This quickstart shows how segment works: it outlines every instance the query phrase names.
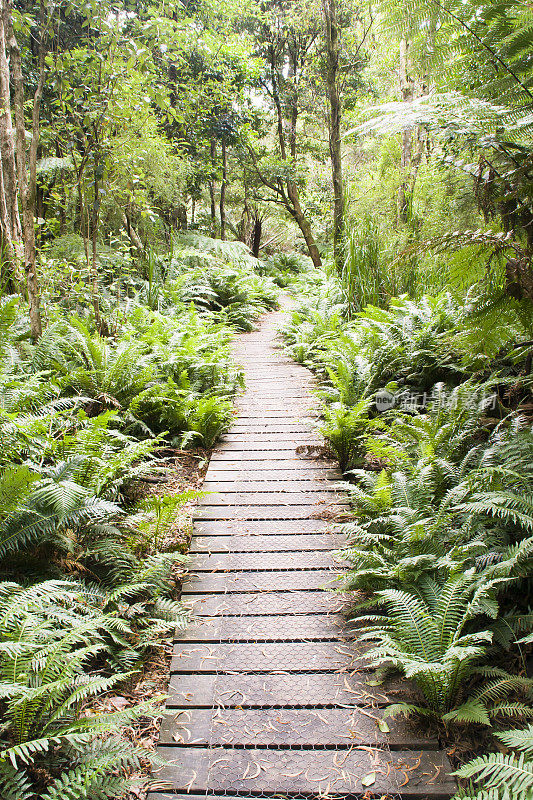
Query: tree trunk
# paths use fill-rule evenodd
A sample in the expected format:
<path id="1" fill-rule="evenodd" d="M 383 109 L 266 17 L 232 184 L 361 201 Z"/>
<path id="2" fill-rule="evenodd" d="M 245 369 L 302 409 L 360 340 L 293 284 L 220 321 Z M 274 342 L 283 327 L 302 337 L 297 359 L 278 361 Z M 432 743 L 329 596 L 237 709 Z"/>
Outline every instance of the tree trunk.
<path id="1" fill-rule="evenodd" d="M 180 203 L 177 207 L 176 212 L 177 224 L 178 230 L 182 231 L 186 231 L 188 229 L 187 208 L 186 203 Z"/>
<path id="2" fill-rule="evenodd" d="M 5 255 L 10 263 L 10 270 L 15 283 L 23 283 L 23 277 L 19 270 L 19 265 L 23 259 L 22 232 L 19 213 L 13 124 L 12 123 L 10 91 L 10 73 L 6 50 L 6 36 L 4 24 L 5 16 L 5 8 L 2 2 L 2 12 L 0 16 L 0 142 L 2 182 L 0 209 L 3 243 L 5 250 Z"/>
<path id="3" fill-rule="evenodd" d="M 215 237 L 216 233 L 216 214 L 215 191 L 215 178 L 214 178 L 216 154 L 216 144 L 213 137 L 210 144 L 210 153 L 212 169 L 212 176 L 209 182 L 210 203 L 211 227 L 212 236 Z"/>
<path id="4" fill-rule="evenodd" d="M 418 126 L 406 126 L 402 132 L 401 168 L 402 178 L 398 193 L 397 207 L 398 221 L 405 224 L 410 221 L 413 197 L 416 180 L 427 142 L 426 132 Z M 412 68 L 410 56 L 411 42 L 407 39 L 402 39 L 400 43 L 400 67 L 399 71 L 401 98 L 404 103 L 412 103 L 415 97 L 427 94 L 428 88 L 428 83 L 426 79 L 416 82 L 412 74 Z"/>
<path id="5" fill-rule="evenodd" d="M 243 166 L 243 176 L 242 180 L 244 191 L 244 200 L 241 218 L 237 227 L 238 235 L 239 240 L 248 245 L 250 245 L 250 223 L 251 217 L 249 201 L 249 195 L 246 166 Z"/>
<path id="6" fill-rule="evenodd" d="M 98 333 L 102 336 L 109 336 L 109 328 L 107 322 L 102 316 L 100 308 L 99 299 L 98 267 L 97 252 L 97 240 L 99 220 L 100 204 L 100 191 L 99 180 L 97 176 L 97 171 L 99 166 L 97 158 L 95 158 L 95 173 L 93 187 L 94 194 L 91 218 L 91 276 L 93 305 L 95 316 L 95 322 Z"/>
<path id="7" fill-rule="evenodd" d="M 342 249 L 344 233 L 344 193 L 342 169 L 341 136 L 341 120 L 342 110 L 338 84 L 339 57 L 340 51 L 336 5 L 336 0 L 323 0 L 323 5 L 326 33 L 326 44 L 327 62 L 326 77 L 329 105 L 329 145 L 331 162 L 334 203 L 333 226 L 334 260 L 338 270 L 342 267 Z"/>
<path id="8" fill-rule="evenodd" d="M 311 226 L 302 209 L 299 200 L 298 193 L 295 186 L 294 188 L 296 191 L 288 191 L 292 202 L 292 206 L 289 210 L 299 227 L 306 243 L 307 248 L 315 268 L 321 268 L 322 264 L 321 257 L 312 232 Z"/>
<path id="9" fill-rule="evenodd" d="M 17 170 L 22 209 L 24 253 L 24 264 L 27 285 L 31 336 L 36 341 L 42 334 L 39 288 L 36 267 L 35 225 L 36 173 L 37 150 L 39 139 L 40 107 L 44 85 L 47 31 L 45 21 L 45 11 L 42 3 L 40 11 L 39 68 L 37 87 L 34 94 L 32 116 L 32 136 L 29 153 L 29 170 L 26 169 L 26 160 L 24 108 L 24 84 L 19 46 L 13 30 L 12 7 L 12 0 L 4 0 L 5 17 L 4 22 L 8 37 L 8 44 L 12 74 L 14 106 L 15 111 Z"/>
<path id="10" fill-rule="evenodd" d="M 3 170 L 0 167 L 0 246 L 2 254 L 2 260 L 0 263 L 0 284 L 9 287 L 9 292 L 16 293 L 17 289 L 20 284 L 16 270 L 17 259 L 15 255 L 14 246 L 11 236 L 10 220 L 8 218 L 3 174 Z"/>
<path id="11" fill-rule="evenodd" d="M 226 143 L 223 138 L 221 143 L 222 157 L 222 178 L 220 192 L 220 201 L 219 205 L 220 215 L 220 236 L 221 240 L 225 240 L 226 236 L 226 224 L 225 201 L 227 181 L 227 152 Z"/>
<path id="12" fill-rule="evenodd" d="M 306 243 L 309 254 L 315 267 L 320 268 L 322 264 L 320 255 L 313 236 L 311 226 L 304 213 L 299 200 L 298 186 L 288 177 L 285 182 L 285 189 L 278 192 L 287 210 L 298 225 Z M 271 48 L 271 62 L 272 94 L 276 109 L 278 138 L 281 156 L 283 161 L 291 161 L 294 165 L 296 154 L 296 129 L 298 113 L 297 105 L 298 101 L 296 96 L 292 97 L 289 137 L 290 145 L 290 158 L 288 157 L 286 143 L 282 106 L 278 89 L 278 80 L 275 68 L 275 54 Z"/>
<path id="13" fill-rule="evenodd" d="M 257 258 L 259 257 L 262 233 L 262 219 L 259 214 L 255 214 L 254 219 L 252 232 L 251 239 L 251 245 L 252 255 Z"/>
<path id="14" fill-rule="evenodd" d="M 141 240 L 138 234 L 133 227 L 131 223 L 131 219 L 128 211 L 122 211 L 122 222 L 132 246 L 137 252 L 141 256 L 144 252 L 144 248 Z"/>

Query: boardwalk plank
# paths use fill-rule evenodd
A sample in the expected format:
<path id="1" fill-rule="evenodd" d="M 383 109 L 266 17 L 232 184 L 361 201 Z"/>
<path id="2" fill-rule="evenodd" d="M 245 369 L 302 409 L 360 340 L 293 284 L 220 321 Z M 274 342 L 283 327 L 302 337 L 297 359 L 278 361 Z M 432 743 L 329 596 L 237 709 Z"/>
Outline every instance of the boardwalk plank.
<path id="1" fill-rule="evenodd" d="M 401 795 L 405 799 L 426 798 L 447 798 L 456 791 L 454 781 L 445 775 L 451 771 L 448 759 L 442 752 L 422 751 L 408 751 L 388 752 L 377 749 L 340 751 L 330 750 L 294 750 L 240 749 L 190 747 L 184 760 L 182 749 L 177 747 L 160 747 L 159 755 L 168 763 L 156 771 L 157 779 L 168 781 L 178 792 L 186 792 L 188 799 L 191 792 L 202 792 L 209 788 L 212 793 L 221 792 L 263 792 L 273 794 L 300 793 L 316 797 L 324 794 L 343 797 L 368 791 L 360 780 L 371 774 L 376 776 L 371 789 L 374 795 Z M 435 786 L 437 777 L 440 783 Z"/>
<path id="2" fill-rule="evenodd" d="M 315 553 L 305 552 L 288 553 L 284 552 L 263 553 L 259 552 L 249 553 L 227 552 L 229 553 L 195 555 L 189 566 L 194 573 L 220 571 L 251 570 L 264 570 L 325 569 L 330 569 L 336 564 L 341 564 L 341 556 L 334 560 L 330 552 L 319 551 Z"/>
<path id="3" fill-rule="evenodd" d="M 340 675 L 333 673 L 303 673 L 274 674 L 265 673 L 253 674 L 239 674 L 238 684 L 233 675 L 200 675 L 176 674 L 171 677 L 167 707 L 193 708 L 232 707 L 256 708 L 301 707 L 369 706 L 380 707 L 388 705 L 391 700 L 419 701 L 419 697 L 405 681 L 391 681 L 383 686 L 371 686 L 369 674 L 364 672 Z"/>
<path id="4" fill-rule="evenodd" d="M 220 643 L 212 644 L 175 642 L 170 672 L 195 672 L 202 673 L 225 672 L 303 672 L 337 672 L 346 674 L 365 666 L 363 659 L 367 647 L 357 643 L 329 642 L 310 642 L 301 641 L 286 643 Z"/>
<path id="5" fill-rule="evenodd" d="M 321 505 L 281 506 L 204 506 L 197 508 L 195 519 L 209 521 L 280 521 L 284 520 L 291 521 L 317 519 L 321 520 L 340 521 L 345 517 L 348 508 L 335 503 L 325 504 Z"/>
<path id="6" fill-rule="evenodd" d="M 201 502 L 200 506 L 246 506 L 250 505 L 267 506 L 290 506 L 313 505 L 326 503 L 338 503 L 342 501 L 336 492 L 330 489 L 319 488 L 312 492 L 302 490 L 293 492 L 280 490 L 271 485 L 270 492 L 264 487 L 259 491 L 252 491 L 244 489 L 240 491 L 227 491 L 215 492 L 211 490 Z M 343 497 L 343 505 L 346 506 L 345 498 Z"/>
<path id="7" fill-rule="evenodd" d="M 298 479 L 285 479 L 282 472 L 280 478 L 242 479 L 239 474 L 238 479 L 230 480 L 214 479 L 210 475 L 210 480 L 205 482 L 202 491 L 222 493 L 237 493 L 241 494 L 253 492 L 265 492 L 270 493 L 289 492 L 293 493 L 306 492 L 312 492 L 337 491 L 337 481 L 327 477 L 305 477 L 305 473 Z"/>
<path id="8" fill-rule="evenodd" d="M 344 605 L 342 597 L 328 592 L 316 591 L 286 591 L 230 593 L 189 594 L 183 598 L 186 606 L 191 608 L 197 616 L 232 616 L 247 615 L 330 613 L 342 609 Z"/>
<path id="9" fill-rule="evenodd" d="M 230 553 L 241 554 L 245 552 L 278 553 L 293 551 L 300 553 L 307 552 L 336 550 L 343 547 L 346 543 L 346 537 L 341 534 L 275 534 L 266 535 L 249 533 L 244 535 L 235 534 L 229 535 L 199 535 L 194 537 L 190 551 L 192 553 Z"/>
<path id="10" fill-rule="evenodd" d="M 198 619 L 193 621 L 187 629 L 176 631 L 176 641 L 185 642 L 236 642 L 240 641 L 251 642 L 314 640 L 338 640 L 342 633 L 343 618 L 339 615 L 316 614 L 303 616 L 276 615 L 254 616 L 220 617 L 209 620 Z"/>
<path id="11" fill-rule="evenodd" d="M 256 571 L 198 573 L 189 575 L 183 585 L 182 596 L 192 593 L 234 592 L 288 591 L 307 589 L 317 590 L 328 587 L 333 588 L 340 585 L 334 583 L 340 571 L 333 569 L 322 569 L 296 570 L 278 571 L 274 570 Z"/>
<path id="12" fill-rule="evenodd" d="M 214 718 L 212 711 L 203 709 L 181 710 L 164 718 L 161 728 L 160 740 L 162 745 L 184 744 L 189 745 L 274 746 L 287 745 L 298 747 L 342 745 L 349 746 L 368 746 L 387 745 L 395 749 L 437 750 L 437 741 L 433 733 L 428 731 L 427 724 L 425 733 L 401 719 L 388 721 L 389 732 L 383 732 L 378 726 L 384 722 L 383 712 L 379 709 L 364 709 L 357 707 L 353 709 L 238 709 L 221 708 Z"/>

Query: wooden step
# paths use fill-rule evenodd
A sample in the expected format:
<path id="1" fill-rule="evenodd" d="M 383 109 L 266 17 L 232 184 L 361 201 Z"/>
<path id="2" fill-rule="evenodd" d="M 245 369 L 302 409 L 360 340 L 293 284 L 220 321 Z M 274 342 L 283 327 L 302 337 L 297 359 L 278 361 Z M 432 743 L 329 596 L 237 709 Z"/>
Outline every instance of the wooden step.
<path id="1" fill-rule="evenodd" d="M 203 594 L 199 593 L 183 595 L 184 604 L 198 616 L 238 616 L 243 615 L 332 613 L 342 610 L 345 606 L 347 601 L 342 596 L 319 590 L 239 592 L 231 593 L 224 592 Z"/>
<path id="2" fill-rule="evenodd" d="M 328 587 L 334 589 L 340 570 L 330 569 L 318 569 L 275 571 L 255 571 L 192 573 L 186 577 L 183 583 L 182 592 L 183 598 L 188 594 L 222 592 L 231 593 L 236 592 L 290 591 L 306 589 L 316 590 Z"/>
<path id="3" fill-rule="evenodd" d="M 214 716 L 211 710 L 196 709 L 187 710 L 181 709 L 164 717 L 160 733 L 160 745 L 229 746 L 233 747 L 256 746 L 278 747 L 284 745 L 295 747 L 333 746 L 374 747 L 387 745 L 394 750 L 437 750 L 438 744 L 433 731 L 429 732 L 427 723 L 424 730 L 403 719 L 385 721 L 381 709 L 355 707 L 350 709 L 236 709 L 220 708 Z"/>
<path id="4" fill-rule="evenodd" d="M 285 674 L 264 672 L 256 674 L 239 674 L 238 683 L 233 675 L 213 674 L 194 675 L 186 674 L 174 674 L 171 679 L 167 707 L 192 708 L 234 707 L 245 708 L 312 707 L 316 708 L 364 706 L 381 707 L 386 706 L 393 700 L 420 702 L 420 697 L 407 681 L 391 681 L 379 686 L 371 685 L 373 674 L 366 672 L 356 672 L 348 674 L 299 672 Z"/>
<path id="5" fill-rule="evenodd" d="M 242 535 L 236 533 L 228 535 L 220 534 L 216 535 L 200 534 L 195 535 L 191 543 L 190 553 L 234 553 L 238 555 L 249 552 L 280 554 L 289 551 L 300 554 L 307 552 L 335 550 L 346 546 L 346 537 L 341 534 L 324 533 L 300 534 L 257 534 L 250 533 Z"/>
<path id="6" fill-rule="evenodd" d="M 196 574 L 208 572 L 228 572 L 240 570 L 288 570 L 331 569 L 336 566 L 341 567 L 341 557 L 334 558 L 330 551 L 318 551 L 314 553 L 306 552 L 281 552 L 259 553 L 253 552 L 245 553 L 233 552 L 195 555 L 189 566 L 190 570 Z"/>
<path id="7" fill-rule="evenodd" d="M 361 796 L 370 792 L 375 796 L 400 796 L 406 800 L 441 800 L 455 793 L 455 782 L 449 776 L 451 769 L 447 755 L 437 751 L 400 751 L 390 752 L 376 748 L 359 749 L 353 743 L 347 750 L 241 749 L 189 746 L 186 758 L 181 747 L 160 747 L 158 753 L 167 764 L 154 770 L 155 780 L 168 782 L 178 792 L 184 792 L 183 800 L 194 800 L 190 793 L 210 791 L 212 800 L 223 800 L 215 793 L 267 793 L 289 795 L 300 794 L 311 797 L 331 797 Z"/>
<path id="8" fill-rule="evenodd" d="M 343 635 L 343 629 L 349 627 L 342 616 L 338 614 L 318 614 L 314 615 L 276 615 L 200 618 L 195 618 L 187 628 L 176 632 L 175 640 L 182 642 L 236 642 L 241 641 L 250 642 L 285 641 L 336 640 Z"/>
<path id="9" fill-rule="evenodd" d="M 174 643 L 171 672 L 203 673 L 254 672 L 335 672 L 348 674 L 353 670 L 365 668 L 364 656 L 369 647 L 356 643 L 345 643 L 339 642 L 316 642 L 218 643 Z"/>

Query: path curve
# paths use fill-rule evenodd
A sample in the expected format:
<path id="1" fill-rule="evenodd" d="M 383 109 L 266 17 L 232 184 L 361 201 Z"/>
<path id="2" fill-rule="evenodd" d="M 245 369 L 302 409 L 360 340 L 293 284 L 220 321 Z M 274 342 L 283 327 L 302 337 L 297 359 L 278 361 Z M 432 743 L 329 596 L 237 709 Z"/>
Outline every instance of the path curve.
<path id="1" fill-rule="evenodd" d="M 275 339 L 278 328 L 286 321 L 287 311 L 267 314 L 257 331 L 239 336 L 234 348 L 235 359 L 244 367 L 247 390 L 238 401 L 239 417 L 211 458 L 204 488 L 210 492 L 201 504 L 194 525 L 191 573 L 183 589 L 183 599 L 194 609 L 195 622 L 175 640 L 168 705 L 172 712 L 163 721 L 158 752 L 168 764 L 156 773 L 157 783 L 166 790 L 149 794 L 150 800 L 174 800 L 182 796 L 267 797 L 387 796 L 436 800 L 450 797 L 455 791 L 449 760 L 428 733 L 402 721 L 382 722 L 382 707 L 398 697 L 399 687 L 372 687 L 363 649 L 343 618 L 339 596 L 323 590 L 334 583 L 341 567 L 331 551 L 343 544 L 342 536 L 334 530 L 334 520 L 346 510 L 345 499 L 334 487 L 341 476 L 333 462 L 324 459 L 322 437 L 316 432 L 317 402 L 310 393 L 315 383 L 310 372 L 286 358 Z"/>

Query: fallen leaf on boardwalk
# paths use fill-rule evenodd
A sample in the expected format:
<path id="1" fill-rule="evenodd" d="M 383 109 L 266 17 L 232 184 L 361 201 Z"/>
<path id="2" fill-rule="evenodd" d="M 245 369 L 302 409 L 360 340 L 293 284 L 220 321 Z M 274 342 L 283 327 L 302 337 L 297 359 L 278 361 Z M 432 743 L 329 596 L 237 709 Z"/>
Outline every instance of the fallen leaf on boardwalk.
<path id="1" fill-rule="evenodd" d="M 362 786 L 366 787 L 370 786 L 374 784 L 376 780 L 376 772 L 371 772 L 361 778 L 361 782 Z"/>
<path id="2" fill-rule="evenodd" d="M 257 770 L 254 774 L 247 775 L 249 768 L 250 770 L 250 766 L 249 764 L 244 775 L 242 779 L 250 780 L 254 779 L 258 777 L 261 771 L 261 767 L 258 763 L 254 762 L 253 761 L 254 766 L 258 769 Z"/>
<path id="3" fill-rule="evenodd" d="M 389 733 L 390 729 L 386 721 L 381 719 L 379 719 L 377 724 L 380 731 L 384 733 Z"/>

